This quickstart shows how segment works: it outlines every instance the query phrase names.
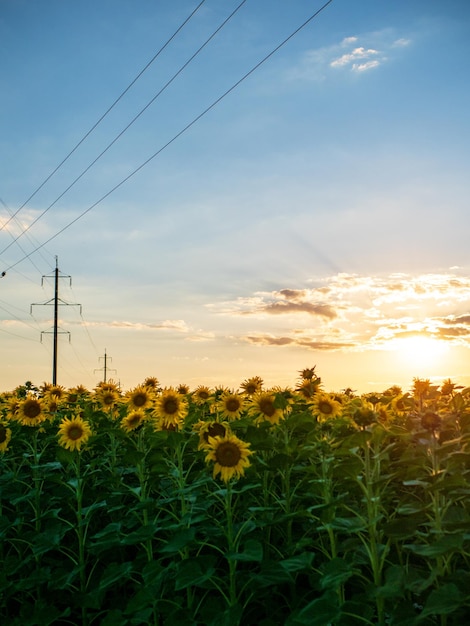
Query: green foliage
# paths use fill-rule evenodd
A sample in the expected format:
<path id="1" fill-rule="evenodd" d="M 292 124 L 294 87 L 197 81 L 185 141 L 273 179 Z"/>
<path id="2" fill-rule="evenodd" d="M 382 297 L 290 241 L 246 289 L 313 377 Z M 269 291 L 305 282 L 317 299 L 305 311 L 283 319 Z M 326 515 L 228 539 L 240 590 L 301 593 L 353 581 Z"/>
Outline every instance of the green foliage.
<path id="1" fill-rule="evenodd" d="M 60 448 L 57 434 L 61 419 L 77 409 L 63 402 L 55 413 L 33 428 L 20 423 L 11 407 L 31 392 L 41 393 L 30 385 L 0 397 L 1 420 L 11 431 L 11 440 L 0 456 L 0 622 L 14 626 L 83 625 L 157 625 L 236 626 L 243 623 L 264 626 L 353 626 L 357 624 L 404 626 L 460 626 L 470 617 L 470 393 L 461 393 L 447 385 L 445 393 L 415 382 L 414 391 L 401 397 L 399 388 L 368 397 L 337 393 L 334 400 L 342 403 L 342 413 L 328 421 L 317 421 L 311 406 L 314 398 L 286 390 L 274 392 L 274 407 L 285 412 L 279 424 L 253 417 L 246 406 L 239 419 L 229 424 L 230 431 L 251 447 L 250 465 L 238 480 L 214 481 L 196 425 L 219 418 L 216 411 L 189 399 L 189 412 L 174 430 L 159 429 L 148 408 L 145 421 L 135 430 L 123 430 L 121 421 L 128 411 L 124 395 L 112 412 L 103 410 L 93 394 L 83 393 L 77 406 L 94 433 L 79 451 Z M 221 392 L 213 393 L 214 404 Z"/>

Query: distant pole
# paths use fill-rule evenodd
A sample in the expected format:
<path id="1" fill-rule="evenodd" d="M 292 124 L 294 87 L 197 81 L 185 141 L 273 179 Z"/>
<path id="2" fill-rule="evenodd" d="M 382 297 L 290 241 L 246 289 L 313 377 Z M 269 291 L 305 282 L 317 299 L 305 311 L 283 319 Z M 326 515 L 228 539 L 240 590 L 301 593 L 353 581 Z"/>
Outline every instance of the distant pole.
<path id="1" fill-rule="evenodd" d="M 58 258 L 56 255 L 55 259 L 56 263 L 54 275 L 54 315 L 53 338 L 53 361 L 52 384 L 55 386 L 57 383 L 57 368 L 58 346 L 58 280 L 59 276 L 58 263 Z"/>
<path id="2" fill-rule="evenodd" d="M 104 357 L 99 357 L 99 358 L 104 360 L 104 364 L 103 368 L 93 370 L 96 372 L 97 371 L 103 371 L 103 382 L 106 383 L 107 381 L 107 375 L 108 371 L 111 371 L 115 372 L 118 371 L 114 369 L 110 370 L 109 370 L 108 366 L 108 359 L 112 360 L 112 358 L 107 355 L 106 349 L 105 348 Z"/>
<path id="3" fill-rule="evenodd" d="M 45 278 L 54 278 L 54 297 L 51 299 L 43 303 L 33 303 L 30 307 L 30 311 L 32 314 L 32 306 L 40 306 L 53 305 L 54 311 L 53 328 L 52 332 L 53 336 L 53 355 L 52 378 L 52 384 L 57 386 L 58 354 L 58 335 L 62 333 L 68 333 L 70 342 L 70 332 L 59 330 L 58 321 L 58 309 L 59 305 L 76 306 L 80 306 L 80 312 L 82 307 L 81 304 L 73 304 L 65 302 L 59 298 L 59 278 L 68 278 L 71 286 L 71 276 L 60 276 L 58 265 L 58 257 L 55 255 L 55 270 L 53 276 L 42 276 L 41 283 L 42 286 Z M 50 333 L 52 331 L 41 331 L 41 342 L 42 340 L 42 335 Z"/>

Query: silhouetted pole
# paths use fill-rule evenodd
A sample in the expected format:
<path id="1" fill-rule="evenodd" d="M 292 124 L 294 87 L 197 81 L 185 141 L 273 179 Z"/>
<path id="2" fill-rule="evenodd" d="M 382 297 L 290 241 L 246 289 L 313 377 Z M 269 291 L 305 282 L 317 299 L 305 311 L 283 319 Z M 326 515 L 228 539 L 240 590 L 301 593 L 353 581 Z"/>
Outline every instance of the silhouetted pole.
<path id="1" fill-rule="evenodd" d="M 80 312 L 82 308 L 81 304 L 75 303 L 74 304 L 65 302 L 59 298 L 59 278 L 68 278 L 71 286 L 71 276 L 60 276 L 58 265 L 58 258 L 56 255 L 55 260 L 56 261 L 54 274 L 51 276 L 42 276 L 41 283 L 42 286 L 45 278 L 54 278 L 54 297 L 51 299 L 43 303 L 32 303 L 30 309 L 32 314 L 32 306 L 42 306 L 53 305 L 54 309 L 53 332 L 53 356 L 52 379 L 52 384 L 57 386 L 58 353 L 58 335 L 68 333 L 70 342 L 70 332 L 59 330 L 58 323 L 58 309 L 59 305 L 74 306 L 80 306 Z M 52 331 L 41 331 L 41 342 L 42 340 L 42 335 L 50 333 Z"/>
<path id="2" fill-rule="evenodd" d="M 118 370 L 112 369 L 113 370 L 108 370 L 108 366 L 107 365 L 108 359 L 112 359 L 113 358 L 107 356 L 107 353 L 105 348 L 104 357 L 99 357 L 100 359 L 103 358 L 104 360 L 104 367 L 99 369 L 95 369 L 94 372 L 99 371 L 103 371 L 103 382 L 106 383 L 107 379 L 107 372 L 110 371 L 116 372 Z"/>

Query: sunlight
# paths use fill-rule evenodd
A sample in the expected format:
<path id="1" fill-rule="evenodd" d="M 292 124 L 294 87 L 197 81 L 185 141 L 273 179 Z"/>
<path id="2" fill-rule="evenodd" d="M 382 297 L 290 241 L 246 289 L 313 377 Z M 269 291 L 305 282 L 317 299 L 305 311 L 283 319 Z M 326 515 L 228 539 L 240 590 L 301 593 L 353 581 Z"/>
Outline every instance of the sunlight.
<path id="1" fill-rule="evenodd" d="M 404 361 L 409 367 L 417 368 L 421 370 L 431 368 L 438 366 L 441 359 L 445 356 L 449 349 L 448 343 L 430 337 L 420 336 L 414 336 L 395 340 L 394 347 L 400 359 Z"/>

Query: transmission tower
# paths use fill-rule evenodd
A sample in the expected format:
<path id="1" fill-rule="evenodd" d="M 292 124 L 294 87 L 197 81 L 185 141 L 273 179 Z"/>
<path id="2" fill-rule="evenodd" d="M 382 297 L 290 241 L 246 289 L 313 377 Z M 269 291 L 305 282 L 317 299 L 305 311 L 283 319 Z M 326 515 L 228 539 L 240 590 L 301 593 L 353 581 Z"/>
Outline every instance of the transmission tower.
<path id="1" fill-rule="evenodd" d="M 112 360 L 112 357 L 109 357 L 106 352 L 106 348 L 105 350 L 104 357 L 99 357 L 99 358 L 104 360 L 104 364 L 103 368 L 95 369 L 94 372 L 101 371 L 103 371 L 103 382 L 106 383 L 107 381 L 107 373 L 111 371 L 113 372 L 117 372 L 117 370 L 115 369 L 109 369 L 107 364 L 108 360 Z"/>
<path id="2" fill-rule="evenodd" d="M 58 306 L 80 306 L 80 314 L 82 310 L 82 305 L 75 303 L 69 303 L 59 298 L 59 279 L 69 279 L 69 285 L 72 285 L 71 276 L 65 275 L 60 275 L 60 272 L 58 268 L 58 258 L 56 255 L 55 260 L 56 261 L 54 275 L 42 276 L 41 281 L 41 287 L 44 283 L 44 280 L 50 278 L 54 278 L 54 297 L 43 303 L 34 303 L 30 305 L 30 313 L 32 313 L 32 306 L 54 306 L 54 321 L 52 331 L 41 331 L 41 343 L 43 334 L 53 334 L 53 357 L 52 380 L 52 385 L 57 385 L 58 342 L 58 334 L 68 334 L 70 343 L 70 332 L 60 329 L 58 325 Z"/>

